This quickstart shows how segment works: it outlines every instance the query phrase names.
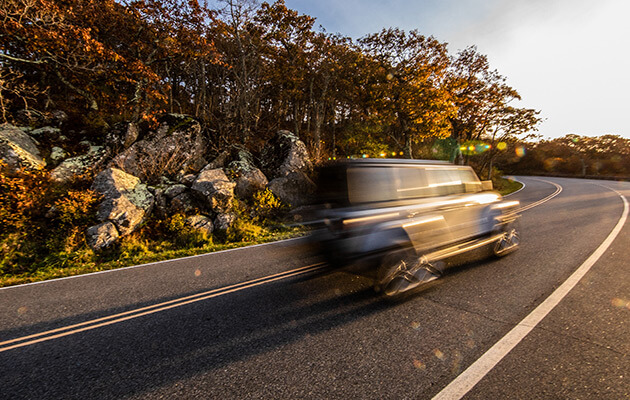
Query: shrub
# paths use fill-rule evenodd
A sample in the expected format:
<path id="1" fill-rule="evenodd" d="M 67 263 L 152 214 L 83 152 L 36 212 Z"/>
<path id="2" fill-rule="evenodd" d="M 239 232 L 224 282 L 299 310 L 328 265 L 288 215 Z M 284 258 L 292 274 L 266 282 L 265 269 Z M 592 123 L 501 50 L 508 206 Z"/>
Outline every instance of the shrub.
<path id="1" fill-rule="evenodd" d="M 250 215 L 254 221 L 264 222 L 268 219 L 278 218 L 287 208 L 267 187 L 263 190 L 259 191 L 254 194 Z"/>

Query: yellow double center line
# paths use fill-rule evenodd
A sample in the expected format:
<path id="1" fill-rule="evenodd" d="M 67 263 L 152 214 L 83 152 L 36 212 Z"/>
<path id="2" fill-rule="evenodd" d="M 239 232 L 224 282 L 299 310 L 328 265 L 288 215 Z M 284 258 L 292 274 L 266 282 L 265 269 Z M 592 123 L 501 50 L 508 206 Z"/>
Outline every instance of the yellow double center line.
<path id="1" fill-rule="evenodd" d="M 75 324 L 9 340 L 0 342 L 0 352 L 6 351 L 86 331 L 163 311 L 227 294 L 284 279 L 323 270 L 325 269 L 324 263 L 319 263 L 260 278 L 188 296 L 152 305 Z"/>

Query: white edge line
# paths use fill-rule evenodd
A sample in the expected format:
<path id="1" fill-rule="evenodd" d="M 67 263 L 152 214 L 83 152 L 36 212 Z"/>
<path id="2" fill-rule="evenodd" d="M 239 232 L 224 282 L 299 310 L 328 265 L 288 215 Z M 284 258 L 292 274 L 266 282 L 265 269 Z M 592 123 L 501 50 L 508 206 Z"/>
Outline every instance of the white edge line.
<path id="1" fill-rule="evenodd" d="M 572 274 L 546 299 L 485 353 L 436 395 L 432 400 L 453 400 L 460 399 L 465 395 L 517 345 L 526 335 L 538 325 L 542 320 L 577 284 L 609 247 L 621 231 L 627 219 L 629 209 L 628 200 L 618 191 L 602 185 L 598 185 L 613 191 L 619 195 L 623 201 L 624 209 L 621 217 L 611 232 L 595 251 L 580 265 L 576 271 Z"/>
<path id="2" fill-rule="evenodd" d="M 138 268 L 157 265 L 165 263 L 174 262 L 181 260 L 186 260 L 216 254 L 230 252 L 258 247 L 290 241 L 302 239 L 305 237 L 295 237 L 297 238 L 292 238 L 258 244 L 235 248 L 206 253 L 190 256 L 164 260 L 154 262 L 131 266 L 111 269 L 83 274 L 74 275 L 70 276 L 39 281 L 4 287 L 0 288 L 0 291 L 34 285 L 49 283 L 64 280 L 72 279 L 113 272 Z"/>
<path id="3" fill-rule="evenodd" d="M 517 182 L 522 184 L 522 187 L 515 191 L 504 196 L 502 197 L 508 197 L 517 193 L 524 189 L 526 186 L 525 182 L 522 181 L 513 176 L 510 178 L 505 178 L 507 179 L 511 179 Z"/>

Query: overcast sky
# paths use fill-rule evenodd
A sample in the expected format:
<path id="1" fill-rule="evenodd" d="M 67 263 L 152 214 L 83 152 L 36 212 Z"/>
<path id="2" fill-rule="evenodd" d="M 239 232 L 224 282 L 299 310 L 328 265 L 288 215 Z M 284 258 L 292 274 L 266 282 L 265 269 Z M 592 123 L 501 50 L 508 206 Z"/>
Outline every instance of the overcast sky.
<path id="1" fill-rule="evenodd" d="M 545 137 L 558 137 L 570 133 L 589 136 L 596 136 L 611 133 L 630 138 L 629 120 L 630 106 L 630 0 L 352 0 L 286 0 L 287 7 L 317 18 L 315 27 L 321 25 L 329 32 L 337 32 L 355 39 L 388 27 L 398 27 L 406 30 L 417 29 L 426 36 L 432 35 L 442 42 L 447 42 L 451 54 L 470 45 L 476 45 L 480 53 L 488 55 L 491 67 L 508 78 L 508 83 L 520 93 L 523 99 L 517 106 L 539 109 L 545 119 L 538 132 Z"/>

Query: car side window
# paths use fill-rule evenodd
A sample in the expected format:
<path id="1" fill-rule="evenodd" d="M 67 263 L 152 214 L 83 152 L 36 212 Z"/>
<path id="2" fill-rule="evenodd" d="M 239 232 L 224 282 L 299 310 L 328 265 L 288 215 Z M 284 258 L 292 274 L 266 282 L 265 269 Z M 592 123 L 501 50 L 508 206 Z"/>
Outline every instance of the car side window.
<path id="1" fill-rule="evenodd" d="M 426 171 L 422 168 L 396 168 L 396 186 L 399 199 L 404 199 L 433 196 L 436 192 L 428 186 Z"/>
<path id="2" fill-rule="evenodd" d="M 350 203 L 355 204 L 373 202 L 388 201 L 397 199 L 397 194 L 395 188 L 395 179 L 392 168 L 382 167 L 366 167 L 362 168 L 349 168 L 347 172 L 348 196 Z"/>

